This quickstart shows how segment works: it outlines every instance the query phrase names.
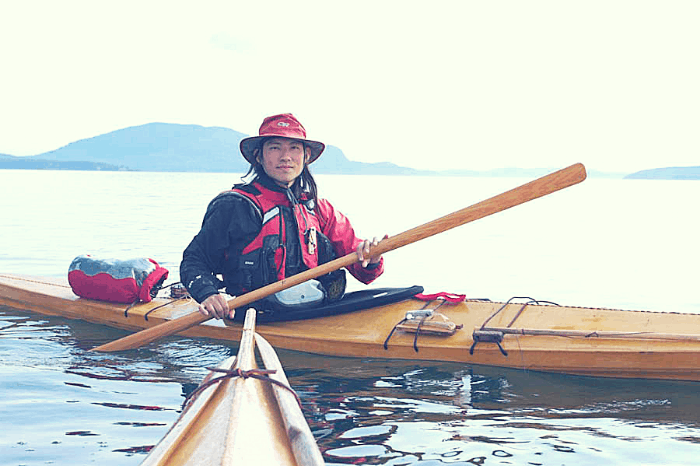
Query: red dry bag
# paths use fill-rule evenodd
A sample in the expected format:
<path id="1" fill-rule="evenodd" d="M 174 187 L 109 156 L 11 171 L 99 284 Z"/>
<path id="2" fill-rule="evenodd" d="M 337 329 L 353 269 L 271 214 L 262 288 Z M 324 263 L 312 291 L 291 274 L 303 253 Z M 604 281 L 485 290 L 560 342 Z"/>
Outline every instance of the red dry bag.
<path id="1" fill-rule="evenodd" d="M 160 266 L 154 259 L 140 258 L 122 261 L 113 259 L 97 259 L 87 255 L 75 257 L 69 268 L 68 279 L 74 293 L 80 297 L 98 300 L 123 303 L 131 303 L 139 301 L 150 302 L 156 295 L 168 275 L 168 270 Z"/>

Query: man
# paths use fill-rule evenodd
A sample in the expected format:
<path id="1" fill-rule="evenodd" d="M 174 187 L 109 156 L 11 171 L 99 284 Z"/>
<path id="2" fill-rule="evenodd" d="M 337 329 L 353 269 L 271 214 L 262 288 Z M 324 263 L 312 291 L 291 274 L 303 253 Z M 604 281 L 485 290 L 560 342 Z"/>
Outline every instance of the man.
<path id="1" fill-rule="evenodd" d="M 383 258 L 369 257 L 370 245 L 378 244 L 377 238 L 371 241 L 358 238 L 347 218 L 333 207 L 326 199 L 318 198 L 316 183 L 308 168 L 325 150 L 324 143 L 306 139 L 306 130 L 292 114 L 281 114 L 265 118 L 256 136 L 243 139 L 240 144 L 241 153 L 251 165 L 244 179 L 252 177 L 250 181 L 220 194 L 209 203 L 200 231 L 185 250 L 180 268 L 181 280 L 195 300 L 200 303 L 199 310 L 202 314 L 216 318 L 233 317 L 225 298 L 219 291 L 223 286 L 229 294 L 240 295 L 355 251 L 359 261 L 347 269 L 354 277 L 367 284 L 383 273 Z M 319 277 L 319 288 L 325 291 L 339 282 L 338 273 L 327 277 Z M 216 277 L 223 275 L 223 283 Z M 255 303 L 264 308 L 266 303 Z M 344 290 L 344 272 L 341 284 Z"/>

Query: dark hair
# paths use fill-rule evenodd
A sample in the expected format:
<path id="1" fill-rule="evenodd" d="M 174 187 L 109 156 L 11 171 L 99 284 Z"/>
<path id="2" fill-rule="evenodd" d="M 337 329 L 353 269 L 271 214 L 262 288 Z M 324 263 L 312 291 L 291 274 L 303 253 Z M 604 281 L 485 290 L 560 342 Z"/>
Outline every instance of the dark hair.
<path id="1" fill-rule="evenodd" d="M 314 200 L 314 203 L 317 203 L 318 190 L 317 185 L 309 169 L 308 164 L 305 164 L 300 176 L 296 178 L 290 189 L 296 198 L 299 198 L 305 191 L 309 198 Z M 248 172 L 240 179 L 247 183 L 251 183 L 261 178 L 269 178 L 260 163 L 256 161 L 250 165 Z M 268 138 L 262 140 L 253 152 L 256 156 L 262 149 L 264 143 Z M 304 151 L 307 149 L 304 143 Z"/>

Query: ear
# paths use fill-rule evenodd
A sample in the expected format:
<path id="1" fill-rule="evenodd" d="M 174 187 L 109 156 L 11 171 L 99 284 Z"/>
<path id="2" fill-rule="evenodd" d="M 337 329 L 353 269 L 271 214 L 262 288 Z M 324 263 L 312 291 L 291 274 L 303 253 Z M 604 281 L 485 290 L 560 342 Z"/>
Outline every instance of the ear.
<path id="1" fill-rule="evenodd" d="M 259 149 L 255 149 L 253 152 L 254 158 L 259 164 L 262 164 L 261 157 L 261 153 Z"/>
<path id="2" fill-rule="evenodd" d="M 308 163 L 308 162 L 311 157 L 311 150 L 309 147 L 305 147 L 305 157 L 304 162 L 305 164 Z"/>

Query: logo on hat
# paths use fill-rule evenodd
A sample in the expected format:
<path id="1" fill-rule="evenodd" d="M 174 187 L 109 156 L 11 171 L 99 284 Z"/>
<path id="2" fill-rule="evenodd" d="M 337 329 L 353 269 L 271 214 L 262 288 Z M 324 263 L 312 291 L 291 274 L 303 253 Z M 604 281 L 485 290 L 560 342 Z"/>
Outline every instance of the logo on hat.
<path id="1" fill-rule="evenodd" d="M 277 123 L 278 126 L 283 127 L 289 127 L 290 125 L 289 123 L 280 121 L 280 122 Z"/>

